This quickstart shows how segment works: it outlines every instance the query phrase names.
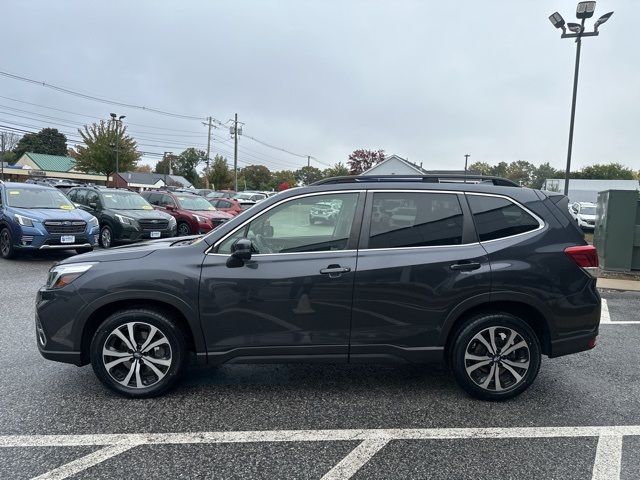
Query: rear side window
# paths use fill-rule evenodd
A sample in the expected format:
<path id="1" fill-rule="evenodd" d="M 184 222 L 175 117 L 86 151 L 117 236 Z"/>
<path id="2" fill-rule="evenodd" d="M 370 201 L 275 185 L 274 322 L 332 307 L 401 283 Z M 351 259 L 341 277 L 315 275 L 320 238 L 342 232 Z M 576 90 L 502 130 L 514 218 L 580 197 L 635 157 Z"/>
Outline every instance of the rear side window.
<path id="1" fill-rule="evenodd" d="M 478 235 L 480 241 L 484 241 L 502 238 L 530 231 L 535 230 L 539 227 L 538 221 L 520 207 L 512 202 L 503 198 L 477 195 L 468 195 L 467 197 L 472 211 Z"/>
<path id="2" fill-rule="evenodd" d="M 398 192 L 381 193 L 374 193 L 371 220 L 371 224 L 368 248 L 374 249 L 383 248 L 413 247 L 447 245 L 457 245 L 462 243 L 463 225 L 463 216 L 457 194 Z"/>

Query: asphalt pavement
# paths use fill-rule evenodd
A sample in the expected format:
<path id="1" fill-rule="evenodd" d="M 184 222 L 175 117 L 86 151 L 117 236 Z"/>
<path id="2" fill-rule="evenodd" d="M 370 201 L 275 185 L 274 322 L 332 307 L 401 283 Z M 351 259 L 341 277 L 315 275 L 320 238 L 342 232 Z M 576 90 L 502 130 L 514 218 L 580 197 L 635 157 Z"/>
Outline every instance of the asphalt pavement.
<path id="1" fill-rule="evenodd" d="M 0 479 L 193 478 L 351 478 L 508 479 L 519 478 L 572 479 L 607 478 L 640 479 L 640 293 L 602 290 L 611 322 L 602 325 L 598 345 L 595 350 L 557 359 L 544 359 L 536 383 L 518 398 L 502 403 L 481 402 L 464 395 L 444 368 L 409 365 L 235 365 L 191 368 L 183 383 L 163 398 L 140 400 L 123 399 L 104 389 L 89 366 L 80 368 L 46 361 L 37 352 L 33 320 L 35 291 L 44 283 L 50 265 L 67 254 L 59 252 L 52 255 L 34 255 L 0 263 Z"/>

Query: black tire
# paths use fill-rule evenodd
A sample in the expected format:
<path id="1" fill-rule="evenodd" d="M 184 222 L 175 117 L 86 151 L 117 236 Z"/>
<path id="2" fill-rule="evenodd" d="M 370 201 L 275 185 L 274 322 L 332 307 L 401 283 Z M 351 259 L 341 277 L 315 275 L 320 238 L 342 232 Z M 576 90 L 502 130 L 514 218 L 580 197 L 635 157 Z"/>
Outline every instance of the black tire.
<path id="1" fill-rule="evenodd" d="M 187 223 L 183 222 L 179 222 L 177 228 L 177 236 L 187 236 L 191 235 L 191 229 L 189 225 Z"/>
<path id="2" fill-rule="evenodd" d="M 113 238 L 113 231 L 109 225 L 102 225 L 100 232 L 99 242 L 102 247 L 106 249 L 112 247 L 114 243 Z"/>
<path id="3" fill-rule="evenodd" d="M 535 333 L 525 321 L 513 315 L 505 313 L 479 314 L 469 319 L 459 330 L 451 346 L 451 366 L 457 383 L 471 396 L 483 400 L 498 401 L 510 399 L 525 391 L 534 381 L 538 373 L 541 361 L 541 350 L 539 341 Z M 482 335 L 489 347 L 489 349 L 477 336 Z M 507 344 L 512 332 L 516 334 L 511 343 Z M 473 359 L 464 358 L 466 354 L 477 356 Z M 492 343 L 490 329 L 496 327 L 493 331 L 494 340 Z M 494 342 L 498 354 L 491 352 Z M 522 344 L 520 348 L 510 352 L 511 348 Z M 507 352 L 507 356 L 502 356 L 501 352 Z M 526 365 L 526 369 L 522 367 L 516 364 Z M 479 364 L 484 364 L 477 368 L 472 369 Z M 472 370 L 469 374 L 467 368 Z"/>
<path id="4" fill-rule="evenodd" d="M 5 226 L 0 231 L 0 255 L 5 259 L 12 259 L 15 255 L 15 250 L 13 242 L 13 238 L 11 232 L 9 228 Z"/>
<path id="5" fill-rule="evenodd" d="M 93 369 L 99 380 L 109 389 L 119 394 L 130 397 L 143 398 L 158 396 L 164 393 L 176 384 L 187 366 L 188 352 L 185 335 L 175 322 L 162 312 L 140 308 L 120 311 L 107 318 L 98 328 L 93 337 L 90 347 L 90 358 Z M 129 351 L 128 346 L 113 334 L 117 328 L 122 328 L 128 333 L 127 324 L 135 323 L 134 338 L 137 342 L 135 357 L 109 369 L 104 365 L 120 358 L 119 356 L 103 356 L 103 349 L 107 348 L 112 351 Z M 147 339 L 142 334 L 147 327 L 154 327 L 158 329 L 153 338 L 152 345 L 163 338 L 168 342 L 151 349 L 146 355 L 140 352 Z M 138 370 L 140 374 L 142 387 L 136 387 L 137 375 L 129 374 L 129 381 L 125 386 L 126 372 Z M 165 369 L 163 378 L 158 375 L 148 366 L 152 364 L 158 369 Z M 166 366 L 161 366 L 148 360 L 148 358 L 170 363 Z M 119 343 L 121 350 L 114 349 L 114 341 Z M 121 383 L 115 378 L 121 373 Z M 135 366 L 136 357 L 140 367 Z"/>
<path id="6" fill-rule="evenodd" d="M 92 252 L 93 250 L 92 246 L 91 248 L 85 248 L 75 249 L 76 254 L 80 254 Z"/>

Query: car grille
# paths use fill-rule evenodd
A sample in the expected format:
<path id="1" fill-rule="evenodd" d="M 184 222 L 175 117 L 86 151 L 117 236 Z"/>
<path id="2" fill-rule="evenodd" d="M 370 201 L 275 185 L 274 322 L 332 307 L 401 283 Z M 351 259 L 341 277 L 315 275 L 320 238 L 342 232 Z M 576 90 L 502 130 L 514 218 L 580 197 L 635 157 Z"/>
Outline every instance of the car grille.
<path id="1" fill-rule="evenodd" d="M 143 231 L 153 231 L 166 230 L 168 227 L 168 220 L 160 219 L 144 219 L 138 221 L 140 226 Z"/>
<path id="2" fill-rule="evenodd" d="M 48 233 L 53 234 L 81 234 L 85 232 L 86 226 L 86 221 L 71 221 L 61 220 L 59 221 L 45 221 L 44 225 Z"/>

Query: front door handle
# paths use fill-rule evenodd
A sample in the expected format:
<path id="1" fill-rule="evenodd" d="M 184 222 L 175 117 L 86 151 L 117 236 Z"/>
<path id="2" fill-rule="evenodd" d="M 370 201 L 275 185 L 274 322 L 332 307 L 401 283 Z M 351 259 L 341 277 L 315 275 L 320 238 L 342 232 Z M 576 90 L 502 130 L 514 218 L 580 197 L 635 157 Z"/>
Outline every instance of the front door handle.
<path id="1" fill-rule="evenodd" d="M 343 274 L 351 271 L 351 267 L 342 267 L 339 265 L 333 264 L 325 268 L 320 270 L 320 274 L 328 275 L 332 278 L 336 278 Z"/>
<path id="2" fill-rule="evenodd" d="M 469 271 L 476 270 L 480 268 L 481 268 L 481 264 L 478 262 L 459 262 L 461 263 L 452 264 L 450 267 L 451 270 L 458 271 Z"/>

